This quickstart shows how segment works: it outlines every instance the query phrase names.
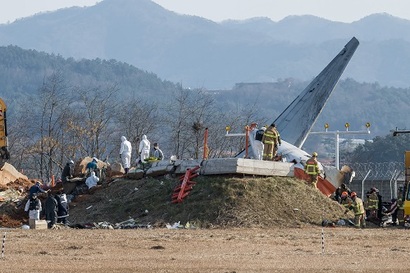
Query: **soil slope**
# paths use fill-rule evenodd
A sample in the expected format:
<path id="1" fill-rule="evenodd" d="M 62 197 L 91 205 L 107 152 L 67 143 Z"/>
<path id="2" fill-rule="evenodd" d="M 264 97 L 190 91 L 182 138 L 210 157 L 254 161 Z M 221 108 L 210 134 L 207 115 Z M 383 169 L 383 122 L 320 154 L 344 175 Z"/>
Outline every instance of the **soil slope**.
<path id="1" fill-rule="evenodd" d="M 174 188 L 180 184 L 177 178 L 168 176 L 159 178 L 146 178 L 139 180 L 117 179 L 101 186 L 92 193 L 78 196 L 72 202 L 70 208 L 70 223 L 81 224 L 97 222 L 108 222 L 113 224 L 127 220 L 131 218 L 142 224 L 149 224 L 160 227 L 177 222 L 183 224 L 187 222 L 201 228 L 224 227 L 298 227 L 306 225 L 320 225 L 324 219 L 335 221 L 342 218 L 353 217 L 351 213 L 345 215 L 344 210 L 340 205 L 325 196 L 317 190 L 306 186 L 304 182 L 295 178 L 273 177 L 266 178 L 224 177 L 203 176 L 195 178 L 193 188 L 182 203 L 172 203 L 171 198 Z"/>

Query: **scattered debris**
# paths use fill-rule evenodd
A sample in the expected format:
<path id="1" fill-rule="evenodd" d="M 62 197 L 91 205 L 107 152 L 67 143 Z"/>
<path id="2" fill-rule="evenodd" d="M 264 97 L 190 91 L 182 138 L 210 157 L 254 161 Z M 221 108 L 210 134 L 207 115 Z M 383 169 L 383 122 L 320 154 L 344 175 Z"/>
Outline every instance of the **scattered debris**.
<path id="1" fill-rule="evenodd" d="M 180 221 L 179 221 L 177 222 L 176 222 L 172 225 L 171 226 L 168 222 L 166 225 L 166 228 L 171 229 L 195 229 L 196 227 L 189 222 L 188 222 L 184 225 L 180 224 Z"/>
<path id="2" fill-rule="evenodd" d="M 151 249 L 165 249 L 165 247 L 158 245 L 156 246 L 152 246 Z"/>

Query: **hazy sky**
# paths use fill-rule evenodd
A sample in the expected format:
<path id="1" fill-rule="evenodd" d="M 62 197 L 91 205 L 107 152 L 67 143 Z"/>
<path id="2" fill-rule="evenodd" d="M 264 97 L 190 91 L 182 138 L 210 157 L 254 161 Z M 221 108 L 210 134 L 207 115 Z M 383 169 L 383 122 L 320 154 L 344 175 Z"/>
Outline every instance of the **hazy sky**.
<path id="1" fill-rule="evenodd" d="M 157 3 L 167 9 L 183 14 L 197 15 L 215 21 L 221 21 L 227 19 L 245 19 L 253 17 L 269 17 L 274 21 L 278 21 L 289 15 L 313 15 L 335 21 L 346 22 L 350 22 L 358 20 L 370 14 L 386 12 L 394 16 L 410 20 L 410 0 L 153 0 Z M 16 19 L 26 17 L 41 12 L 54 11 L 60 8 L 75 6 L 91 6 L 102 0 L 0 0 L 0 23 L 12 22 Z"/>

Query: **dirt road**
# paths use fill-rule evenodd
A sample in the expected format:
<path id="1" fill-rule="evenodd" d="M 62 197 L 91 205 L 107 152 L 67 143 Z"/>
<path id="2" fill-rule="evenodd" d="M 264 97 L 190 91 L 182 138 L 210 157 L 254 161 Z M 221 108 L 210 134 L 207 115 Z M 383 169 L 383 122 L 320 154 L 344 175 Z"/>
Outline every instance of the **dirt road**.
<path id="1" fill-rule="evenodd" d="M 388 228 L 367 229 L 363 230 L 339 227 L 323 229 L 324 241 L 321 227 L 308 227 L 291 229 L 218 229 L 196 230 L 143 229 L 125 230 L 25 230 L 16 229 L 10 230 L 1 230 L 1 237 L 6 234 L 4 256 L 0 261 L 1 272 L 17 273 L 22 272 L 122 272 L 241 272 L 386 272 L 410 272 L 408 259 L 410 251 L 409 230 Z"/>

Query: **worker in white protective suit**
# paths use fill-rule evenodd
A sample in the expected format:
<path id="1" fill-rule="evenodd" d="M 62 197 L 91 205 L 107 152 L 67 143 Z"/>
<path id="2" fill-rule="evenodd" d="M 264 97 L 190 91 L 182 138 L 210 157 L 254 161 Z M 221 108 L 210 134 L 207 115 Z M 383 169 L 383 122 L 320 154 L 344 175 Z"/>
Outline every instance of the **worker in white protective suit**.
<path id="1" fill-rule="evenodd" d="M 150 141 L 148 140 L 146 135 L 144 135 L 143 134 L 142 139 L 139 145 L 139 154 L 141 162 L 143 162 L 147 159 L 149 158 L 150 152 Z"/>
<path id="2" fill-rule="evenodd" d="M 96 175 L 94 171 L 92 171 L 90 176 L 86 179 L 85 184 L 87 185 L 88 189 L 90 189 L 96 186 L 97 186 L 98 182 L 99 182 L 99 178 Z"/>
<path id="3" fill-rule="evenodd" d="M 125 172 L 125 174 L 127 174 L 129 170 L 131 163 L 131 157 L 132 147 L 130 141 L 127 140 L 125 136 L 121 136 L 121 140 L 120 155 Z"/>
<path id="4" fill-rule="evenodd" d="M 252 150 L 254 155 L 254 159 L 258 160 L 262 160 L 263 159 L 263 155 L 264 145 L 262 141 L 263 134 L 266 129 L 267 128 L 263 127 L 260 129 L 257 127 L 257 123 L 252 123 L 250 127 L 251 130 L 249 135 L 250 137 L 250 142 L 252 146 Z"/>

